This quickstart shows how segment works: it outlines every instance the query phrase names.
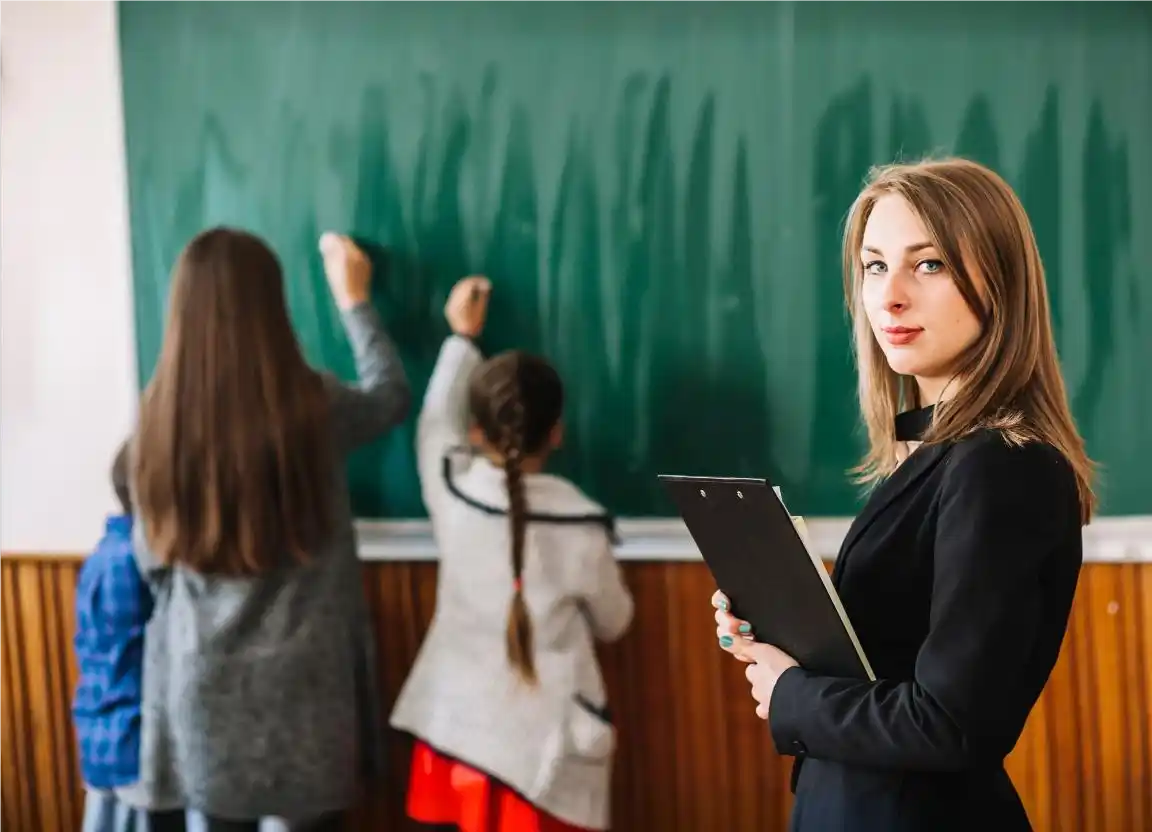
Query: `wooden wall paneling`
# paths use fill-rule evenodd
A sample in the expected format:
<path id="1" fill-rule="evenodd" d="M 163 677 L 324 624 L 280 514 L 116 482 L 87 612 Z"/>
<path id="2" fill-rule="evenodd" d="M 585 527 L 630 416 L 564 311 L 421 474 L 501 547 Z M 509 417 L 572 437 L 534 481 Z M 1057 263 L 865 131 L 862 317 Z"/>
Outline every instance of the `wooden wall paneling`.
<path id="1" fill-rule="evenodd" d="M 630 631 L 624 640 L 603 653 L 611 657 L 605 665 L 614 717 L 619 729 L 620 749 L 614 762 L 614 783 L 613 818 L 618 817 L 622 829 L 645 828 L 637 824 L 647 822 L 649 828 L 676 832 L 679 828 L 679 809 L 683 794 L 679 792 L 676 777 L 675 735 L 667 714 L 674 691 L 668 651 L 664 646 L 668 641 L 667 594 L 665 590 L 666 573 L 657 564 L 637 563 L 628 571 L 629 582 L 636 601 L 636 610 Z M 644 720 L 628 719 L 636 713 L 648 715 Z"/>
<path id="2" fill-rule="evenodd" d="M 78 768 L 78 752 L 71 720 L 57 718 L 57 714 L 69 714 L 76 678 L 74 652 L 72 642 L 75 625 L 75 577 L 79 576 L 76 569 L 58 562 L 41 569 L 41 599 L 46 648 L 43 683 L 52 709 L 45 721 L 48 730 L 43 738 L 51 753 L 52 787 L 57 798 L 61 821 L 70 829 L 80 829 L 82 820 L 82 801 L 77 799 L 75 774 Z"/>
<path id="3" fill-rule="evenodd" d="M 1085 714 L 1079 704 L 1077 657 L 1081 652 L 1075 646 L 1080 635 L 1079 620 L 1074 606 L 1072 624 L 1045 692 L 1030 716 L 1023 735 L 1007 762 L 1008 771 L 1027 807 L 1033 826 L 1037 829 L 1076 832 L 1085 829 L 1082 822 L 1083 799 L 1080 786 L 1085 758 L 1079 751 Z"/>
<path id="4" fill-rule="evenodd" d="M 614 775 L 614 817 L 616 830 L 771 832 L 787 828 L 789 759 L 775 755 L 767 726 L 756 717 L 741 665 L 717 649 L 708 601 L 712 584 L 702 563 L 627 563 L 625 570 L 637 602 L 634 627 L 622 641 L 601 650 L 612 703 L 621 734 Z M 1037 829 L 1076 832 L 1143 832 L 1152 826 L 1152 564 L 1090 564 L 1085 567 L 1060 661 L 1007 766 Z M 7 558 L 3 562 L 2 722 L 5 743 L 0 774 L 4 828 L 18 832 L 76 832 L 83 801 L 69 707 L 76 676 L 71 640 L 78 559 Z M 432 563 L 367 563 L 363 577 L 376 631 L 384 717 L 388 713 L 435 609 L 436 569 Z M 357 813 L 355 829 L 416 830 L 404 820 L 404 800 L 411 743 L 391 734 L 388 751 L 391 773 L 386 791 L 371 797 Z"/>
<path id="5" fill-rule="evenodd" d="M 1033 779 L 1033 792 L 1029 807 L 1034 817 L 1033 824 L 1040 829 L 1050 829 L 1054 832 L 1077 832 L 1084 829 L 1083 764 L 1085 759 L 1082 749 L 1085 711 L 1081 706 L 1077 682 L 1079 671 L 1079 651 L 1075 650 L 1077 634 L 1070 631 L 1065 638 L 1060 657 L 1038 706 L 1039 713 L 1036 726 L 1026 726 L 1026 735 L 1043 737 L 1043 765 Z M 1071 627 L 1078 628 L 1080 617 L 1074 605 Z"/>
<path id="6" fill-rule="evenodd" d="M 735 815 L 747 807 L 744 793 L 736 788 L 729 739 L 725 684 L 735 668 L 721 665 L 707 596 L 698 596 L 699 581 L 697 563 L 680 570 L 665 570 L 663 612 L 668 678 L 665 707 L 661 709 L 668 720 L 667 728 L 676 741 L 672 750 L 676 793 L 682 796 L 678 820 L 683 830 L 706 828 L 710 820 L 718 828 L 730 828 L 736 821 Z M 650 655 L 658 656 L 660 651 L 653 650 Z"/>
<path id="7" fill-rule="evenodd" d="M 1142 590 L 1152 590 L 1152 581 L 1148 577 L 1150 570 L 1127 564 L 1117 569 L 1120 600 L 1118 615 L 1119 639 L 1124 651 L 1124 678 L 1123 685 L 1126 701 L 1119 714 L 1130 753 L 1129 764 L 1127 768 L 1130 828 L 1152 830 L 1152 717 L 1152 685 L 1149 680 L 1152 652 L 1146 643 L 1152 640 L 1152 596 L 1143 595 Z"/>
<path id="8" fill-rule="evenodd" d="M 1108 784 L 1118 797 L 1126 797 L 1127 787 L 1124 769 L 1128 762 L 1122 754 L 1126 752 L 1120 708 L 1125 700 L 1122 647 L 1117 640 L 1118 633 L 1115 624 L 1119 604 L 1115 591 L 1115 570 L 1097 570 L 1086 577 L 1080 602 L 1090 608 L 1084 618 L 1091 628 L 1089 640 L 1091 647 L 1084 670 L 1084 685 L 1093 691 L 1092 725 L 1088 738 L 1102 751 L 1096 757 L 1097 773 L 1102 784 Z M 1099 828 L 1123 828 L 1124 799 L 1099 801 L 1101 815 L 1095 819 Z M 1116 756 L 1108 751 L 1120 752 Z"/>
<path id="9" fill-rule="evenodd" d="M 5 775 L 3 803 L 13 802 L 12 811 L 6 811 L 18 829 L 78 829 L 81 822 L 75 752 L 70 716 L 71 693 L 75 676 L 71 660 L 72 605 L 76 567 L 74 561 L 3 561 L 4 644 L 4 695 L 13 713 L 5 735 L 6 762 L 15 762 L 16 768 Z"/>
<path id="10" fill-rule="evenodd" d="M 1144 691 L 1138 641 L 1133 625 L 1139 620 L 1140 610 L 1133 591 L 1139 584 L 1139 573 L 1127 565 L 1115 565 L 1105 569 L 1094 569 L 1087 575 L 1082 600 L 1089 608 L 1083 618 L 1093 626 L 1087 684 L 1096 686 L 1096 740 L 1102 752 L 1099 756 L 1099 771 L 1107 793 L 1103 802 L 1103 828 L 1146 829 L 1144 807 L 1152 786 L 1152 773 L 1145 767 L 1147 726 L 1142 724 L 1143 705 L 1148 700 Z"/>
<path id="11" fill-rule="evenodd" d="M 27 704 L 27 686 L 22 681 L 25 677 L 22 652 L 18 646 L 21 642 L 20 608 L 16 599 L 18 578 L 17 570 L 4 563 L 3 609 L 4 621 L 5 669 L 10 674 L 6 680 L 5 693 L 12 703 L 13 715 L 13 734 L 5 738 L 6 758 L 15 760 L 16 768 L 12 780 L 6 784 L 14 799 L 5 798 L 3 803 L 15 803 L 18 821 L 22 826 L 34 822 L 32 802 L 26 792 L 29 778 L 34 775 L 28 738 L 31 734 L 29 723 L 30 716 Z"/>
<path id="12" fill-rule="evenodd" d="M 406 563 L 371 564 L 364 569 L 364 579 L 373 608 L 377 646 L 378 671 L 384 699 L 381 715 L 386 724 L 393 703 L 415 658 L 434 611 L 436 584 L 436 566 L 431 563 Z M 408 822 L 404 815 L 404 801 L 412 745 L 408 738 L 397 735 L 386 728 L 388 742 L 386 750 L 389 768 L 388 789 L 370 798 L 357 814 L 356 829 L 414 830 L 422 828 Z"/>
<path id="13" fill-rule="evenodd" d="M 21 609 L 17 599 L 19 577 L 16 563 L 4 560 L 0 572 L 2 579 L 3 655 L 3 698 L 9 713 L 4 723 L 4 746 L 0 802 L 4 808 L 5 829 L 34 830 L 38 821 L 32 796 L 35 787 L 31 781 L 36 772 L 31 757 L 31 741 L 30 710 L 27 699 L 22 643 Z"/>
<path id="14" fill-rule="evenodd" d="M 1138 792 L 1143 789 L 1142 815 L 1136 820 L 1144 824 L 1144 829 L 1152 829 L 1152 565 L 1134 566 L 1133 595 L 1131 625 L 1127 631 L 1129 642 L 1136 657 L 1137 675 L 1142 685 L 1141 697 L 1136 704 L 1137 713 L 1133 716 L 1138 720 L 1135 732 L 1142 740 L 1141 756 L 1143 761 L 1144 783 L 1136 783 Z"/>

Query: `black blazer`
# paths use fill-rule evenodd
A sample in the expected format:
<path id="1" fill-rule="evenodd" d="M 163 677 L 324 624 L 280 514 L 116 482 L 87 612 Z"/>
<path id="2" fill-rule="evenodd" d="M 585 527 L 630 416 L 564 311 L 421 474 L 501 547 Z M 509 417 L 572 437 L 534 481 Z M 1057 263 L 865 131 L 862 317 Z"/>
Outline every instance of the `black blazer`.
<path id="1" fill-rule="evenodd" d="M 948 446 L 920 446 L 875 492 L 846 535 L 835 566 L 834 582 L 878 681 L 824 677 L 794 667 L 780 677 L 770 703 L 770 728 L 778 751 L 795 756 L 793 830 L 813 831 L 1030 830 L 1028 818 L 1003 766 L 1058 657 L 1082 561 L 1080 508 L 1075 477 L 1065 458 L 1048 444 L 1009 445 L 1000 433 L 985 429 Z"/>

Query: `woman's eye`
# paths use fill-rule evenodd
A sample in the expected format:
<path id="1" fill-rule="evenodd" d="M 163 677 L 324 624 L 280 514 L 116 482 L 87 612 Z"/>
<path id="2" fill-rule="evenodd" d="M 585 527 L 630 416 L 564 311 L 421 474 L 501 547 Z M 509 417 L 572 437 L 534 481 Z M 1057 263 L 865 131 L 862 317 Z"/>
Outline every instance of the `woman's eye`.
<path id="1" fill-rule="evenodd" d="M 944 264 L 939 260 L 924 260 L 919 265 L 920 270 L 927 274 L 936 274 L 944 271 Z"/>
<path id="2" fill-rule="evenodd" d="M 864 273 L 875 275 L 883 274 L 887 268 L 885 263 L 881 261 L 869 261 L 864 264 Z"/>

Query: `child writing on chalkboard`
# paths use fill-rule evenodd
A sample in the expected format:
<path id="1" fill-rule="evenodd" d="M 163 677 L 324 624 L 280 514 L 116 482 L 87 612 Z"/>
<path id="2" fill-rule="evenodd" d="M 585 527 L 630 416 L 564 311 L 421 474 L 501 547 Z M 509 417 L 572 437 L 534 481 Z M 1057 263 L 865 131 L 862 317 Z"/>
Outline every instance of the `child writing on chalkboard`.
<path id="1" fill-rule="evenodd" d="M 475 276 L 457 283 L 448 300 L 445 313 L 452 332 L 441 348 L 418 422 L 418 460 L 422 490 L 440 552 L 437 605 L 433 622 L 392 714 L 391 725 L 416 737 L 407 805 L 408 813 L 416 821 L 471 832 L 544 832 L 609 828 L 610 774 L 616 736 L 605 707 L 605 688 L 594 650 L 595 641 L 620 638 L 632 620 L 633 602 L 613 555 L 611 517 L 567 480 L 542 472 L 562 436 L 563 387 L 556 371 L 544 359 L 515 350 L 484 360 L 474 342 L 485 324 L 490 283 Z"/>
<path id="2" fill-rule="evenodd" d="M 138 428 L 131 444 L 136 556 L 156 595 L 145 643 L 139 801 L 150 810 L 179 806 L 202 813 L 208 832 L 258 829 L 262 818 L 281 818 L 290 830 L 340 829 L 381 759 L 374 650 L 345 473 L 345 459 L 353 449 L 384 434 L 406 416 L 410 392 L 399 357 L 370 300 L 371 264 L 349 238 L 329 233 L 320 240 L 324 269 L 355 359 L 358 384 L 345 384 L 307 364 L 289 320 L 281 263 L 262 240 L 244 231 L 218 227 L 201 233 L 187 245 L 174 270 L 164 341 L 155 373 L 142 398 Z M 152 818 L 151 832 L 183 828 L 183 819 Z"/>

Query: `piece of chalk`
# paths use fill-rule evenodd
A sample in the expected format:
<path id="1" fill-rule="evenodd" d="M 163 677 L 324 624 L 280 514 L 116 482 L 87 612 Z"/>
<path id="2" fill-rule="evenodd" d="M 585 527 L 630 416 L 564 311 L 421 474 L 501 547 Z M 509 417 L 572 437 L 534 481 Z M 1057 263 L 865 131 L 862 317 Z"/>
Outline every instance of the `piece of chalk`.
<path id="1" fill-rule="evenodd" d="M 491 284 L 489 280 L 483 278 L 472 281 L 470 296 L 471 300 L 476 301 L 482 296 L 480 295 L 489 293 L 491 289 Z"/>

